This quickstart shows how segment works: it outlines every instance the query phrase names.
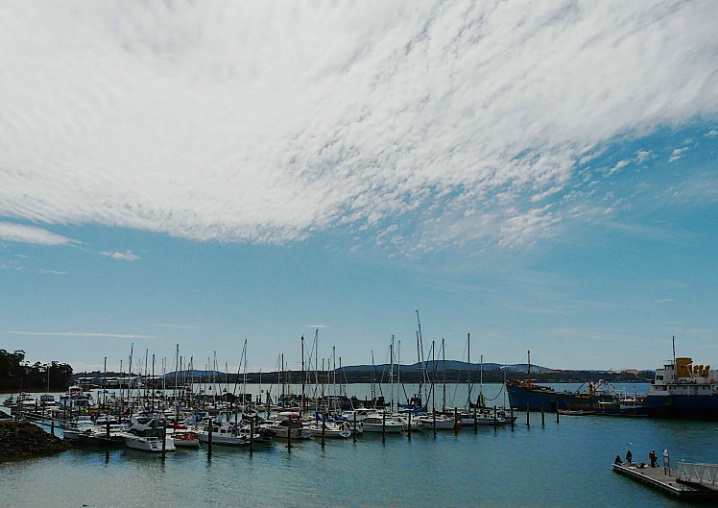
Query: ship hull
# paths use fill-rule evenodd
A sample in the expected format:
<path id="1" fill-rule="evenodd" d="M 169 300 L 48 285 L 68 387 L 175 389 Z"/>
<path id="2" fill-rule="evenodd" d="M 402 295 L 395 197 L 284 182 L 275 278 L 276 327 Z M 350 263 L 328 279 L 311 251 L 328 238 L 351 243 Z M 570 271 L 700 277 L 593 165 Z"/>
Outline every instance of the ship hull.
<path id="1" fill-rule="evenodd" d="M 718 395 L 671 395 L 662 397 L 649 395 L 644 399 L 643 404 L 648 408 L 649 416 L 660 418 L 690 419 L 695 420 L 718 420 Z"/>
<path id="2" fill-rule="evenodd" d="M 612 399 L 604 395 L 572 392 L 561 392 L 541 387 L 529 387 L 511 384 L 507 383 L 506 387 L 511 407 L 520 410 L 555 412 L 561 410 L 580 411 L 600 411 L 602 402 L 608 402 Z"/>

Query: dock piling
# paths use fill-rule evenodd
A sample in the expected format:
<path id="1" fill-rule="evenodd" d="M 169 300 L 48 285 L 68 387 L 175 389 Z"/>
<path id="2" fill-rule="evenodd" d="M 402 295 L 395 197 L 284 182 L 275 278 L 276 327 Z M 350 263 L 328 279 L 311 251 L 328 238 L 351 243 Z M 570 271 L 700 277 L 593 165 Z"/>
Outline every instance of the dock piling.
<path id="1" fill-rule="evenodd" d="M 527 403 L 526 414 L 526 423 L 527 427 L 530 427 L 530 407 Z"/>
<path id="2" fill-rule="evenodd" d="M 386 410 L 384 410 L 384 412 L 382 414 L 382 442 L 385 442 L 386 436 L 385 437 L 386 429 Z"/>

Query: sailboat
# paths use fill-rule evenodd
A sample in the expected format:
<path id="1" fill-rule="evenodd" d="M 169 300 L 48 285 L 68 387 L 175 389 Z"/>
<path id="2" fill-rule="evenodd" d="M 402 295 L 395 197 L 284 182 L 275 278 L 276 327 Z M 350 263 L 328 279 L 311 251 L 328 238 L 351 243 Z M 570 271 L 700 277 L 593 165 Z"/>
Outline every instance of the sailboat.
<path id="1" fill-rule="evenodd" d="M 306 424 L 313 437 L 338 438 L 348 438 L 352 436 L 352 427 L 348 422 L 335 420 L 319 413 L 315 413 L 315 419 L 313 422 Z"/>

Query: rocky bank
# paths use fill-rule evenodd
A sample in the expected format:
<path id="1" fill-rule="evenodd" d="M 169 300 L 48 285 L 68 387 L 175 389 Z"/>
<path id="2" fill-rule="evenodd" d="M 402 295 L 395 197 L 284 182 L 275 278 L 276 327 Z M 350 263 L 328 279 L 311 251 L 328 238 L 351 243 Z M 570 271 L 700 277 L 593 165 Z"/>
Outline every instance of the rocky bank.
<path id="1" fill-rule="evenodd" d="M 37 426 L 29 423 L 0 420 L 0 460 L 4 460 L 55 454 L 67 450 L 73 447 L 59 438 L 48 433 Z"/>

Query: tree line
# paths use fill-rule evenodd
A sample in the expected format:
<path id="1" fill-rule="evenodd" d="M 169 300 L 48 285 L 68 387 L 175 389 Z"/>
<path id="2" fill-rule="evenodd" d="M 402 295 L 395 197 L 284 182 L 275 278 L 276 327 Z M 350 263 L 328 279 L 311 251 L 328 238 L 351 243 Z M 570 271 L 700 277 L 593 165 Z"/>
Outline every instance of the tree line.
<path id="1" fill-rule="evenodd" d="M 43 391 L 47 390 L 54 391 L 64 391 L 70 383 L 73 372 L 71 365 L 54 361 L 45 364 L 38 362 L 31 364 L 25 360 L 25 353 L 22 349 L 9 352 L 0 348 L 0 391 L 15 391 L 24 390 Z"/>

